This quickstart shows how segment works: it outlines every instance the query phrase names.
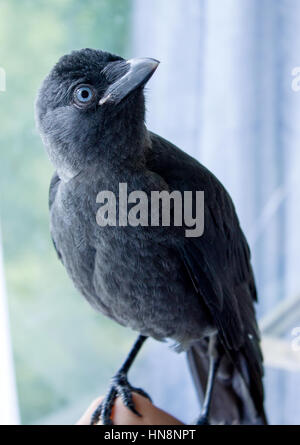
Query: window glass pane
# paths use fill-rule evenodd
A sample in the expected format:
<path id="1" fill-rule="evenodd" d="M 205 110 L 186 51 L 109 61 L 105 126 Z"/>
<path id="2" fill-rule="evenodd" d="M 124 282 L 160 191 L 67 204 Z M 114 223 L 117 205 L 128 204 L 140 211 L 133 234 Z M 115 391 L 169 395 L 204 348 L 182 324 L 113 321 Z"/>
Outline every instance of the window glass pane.
<path id="1" fill-rule="evenodd" d="M 7 81 L 6 93 L 0 93 L 1 197 L 1 212 L 4 246 L 5 266 L 20 409 L 23 423 L 72 423 L 93 399 L 105 391 L 110 377 L 128 351 L 135 335 L 93 311 L 75 289 L 57 258 L 50 239 L 48 224 L 48 188 L 53 169 L 44 152 L 40 138 L 35 129 L 33 110 L 34 98 L 41 81 L 61 55 L 73 49 L 84 47 L 100 48 L 127 56 L 129 17 L 132 3 L 128 0 L 72 0 L 34 1 L 0 0 L 0 65 L 5 66 Z"/>

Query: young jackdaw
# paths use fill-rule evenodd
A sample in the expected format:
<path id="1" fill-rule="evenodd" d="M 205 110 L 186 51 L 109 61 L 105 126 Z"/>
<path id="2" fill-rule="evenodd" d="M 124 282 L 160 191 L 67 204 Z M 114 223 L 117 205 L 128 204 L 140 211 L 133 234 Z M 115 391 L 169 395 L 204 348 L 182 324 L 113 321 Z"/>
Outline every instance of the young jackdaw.
<path id="1" fill-rule="evenodd" d="M 145 339 L 150 336 L 158 340 L 172 339 L 178 351 L 187 351 L 191 370 L 197 390 L 203 402 L 202 411 L 198 423 L 265 423 L 262 377 L 263 373 L 259 334 L 255 316 L 256 289 L 250 261 L 250 251 L 240 226 L 231 198 L 216 177 L 197 161 L 166 140 L 148 130 L 145 125 L 144 87 L 160 63 L 153 59 L 136 59 L 126 60 L 103 51 L 84 49 L 62 57 L 43 82 L 36 103 L 36 119 L 43 142 L 56 171 L 51 181 L 49 200 L 51 234 L 56 251 L 74 284 L 94 308 L 121 324 L 138 331 L 140 335 L 124 364 L 114 377 L 106 398 L 93 416 L 93 424 L 100 418 L 105 425 L 111 423 L 111 410 L 117 396 L 121 396 L 125 404 L 139 416 L 132 401 L 132 390 L 147 396 L 145 392 L 131 386 L 127 379 L 127 373 Z M 115 195 L 116 213 L 120 211 L 119 184 L 126 184 L 128 192 L 143 191 L 149 199 L 152 191 L 170 192 L 204 191 L 204 212 L 205 228 L 202 236 L 187 237 L 184 225 L 158 225 L 98 224 L 96 218 L 99 207 L 98 193 L 102 191 L 109 191 Z M 172 199 L 170 211 L 174 221 L 174 204 Z"/>

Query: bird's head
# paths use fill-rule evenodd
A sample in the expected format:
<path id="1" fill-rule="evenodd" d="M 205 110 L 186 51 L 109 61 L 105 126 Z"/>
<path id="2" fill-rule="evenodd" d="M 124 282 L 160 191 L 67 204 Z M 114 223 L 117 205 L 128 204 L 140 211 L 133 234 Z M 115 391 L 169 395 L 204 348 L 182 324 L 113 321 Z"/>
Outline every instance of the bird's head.
<path id="1" fill-rule="evenodd" d="M 105 160 L 109 153 L 118 150 L 119 143 L 125 138 L 134 139 L 134 131 L 138 132 L 144 124 L 145 109 L 143 88 L 158 66 L 159 62 L 153 59 L 136 59 L 126 60 L 105 52 L 89 49 L 83 49 L 62 57 L 44 81 L 39 91 L 36 103 L 36 116 L 37 126 L 49 155 L 60 177 L 66 181 L 75 176 L 96 158 Z M 114 153 L 115 157 L 123 154 Z M 128 141 L 128 147 L 133 145 Z"/>

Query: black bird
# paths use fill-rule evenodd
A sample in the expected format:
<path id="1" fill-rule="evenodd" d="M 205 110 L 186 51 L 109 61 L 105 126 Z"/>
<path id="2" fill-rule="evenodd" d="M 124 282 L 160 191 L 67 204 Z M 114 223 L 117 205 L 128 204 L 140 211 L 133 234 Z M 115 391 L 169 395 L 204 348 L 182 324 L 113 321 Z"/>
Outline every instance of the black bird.
<path id="1" fill-rule="evenodd" d="M 248 245 L 241 229 L 231 198 L 217 178 L 200 163 L 161 137 L 148 131 L 144 123 L 145 113 L 144 87 L 160 63 L 153 59 L 124 59 L 99 50 L 83 49 L 62 57 L 43 82 L 36 103 L 36 117 L 38 128 L 49 156 L 56 170 L 50 185 L 50 229 L 56 251 L 75 285 L 94 308 L 121 324 L 138 331 L 140 335 L 124 364 L 115 376 L 105 400 L 92 417 L 94 424 L 101 415 L 102 422 L 109 425 L 113 402 L 119 394 L 127 406 L 136 413 L 132 399 L 133 388 L 127 380 L 127 373 L 145 339 L 150 336 L 158 340 L 173 339 L 178 351 L 187 351 L 194 380 L 203 402 L 202 413 L 198 423 L 266 423 L 263 404 L 262 357 L 254 307 L 257 298 Z M 105 190 L 111 191 L 119 198 L 119 183 L 127 183 L 128 191 L 141 190 L 150 196 L 151 191 L 205 191 L 204 208 L 205 228 L 201 237 L 185 237 L 185 227 L 165 226 L 99 226 L 96 221 L 98 192 Z"/>

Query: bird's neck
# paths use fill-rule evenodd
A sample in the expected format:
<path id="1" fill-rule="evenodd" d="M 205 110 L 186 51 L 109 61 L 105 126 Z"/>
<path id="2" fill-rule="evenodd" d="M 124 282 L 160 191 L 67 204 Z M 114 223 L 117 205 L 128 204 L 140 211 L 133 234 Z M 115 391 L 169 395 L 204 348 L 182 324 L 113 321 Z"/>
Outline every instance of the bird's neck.
<path id="1" fill-rule="evenodd" d="M 110 123 L 108 130 L 99 144 L 99 151 L 102 165 L 104 160 L 102 155 L 106 158 L 104 163 L 108 170 L 113 169 L 136 169 L 145 166 L 147 152 L 151 144 L 149 133 L 143 121 L 136 121 L 128 116 L 129 117 L 123 116 L 118 119 L 115 119 L 113 123 Z"/>

